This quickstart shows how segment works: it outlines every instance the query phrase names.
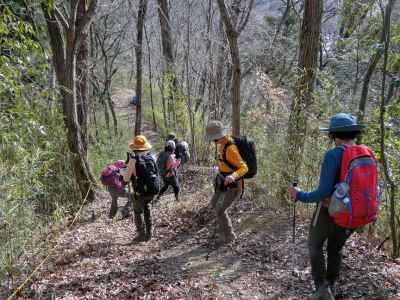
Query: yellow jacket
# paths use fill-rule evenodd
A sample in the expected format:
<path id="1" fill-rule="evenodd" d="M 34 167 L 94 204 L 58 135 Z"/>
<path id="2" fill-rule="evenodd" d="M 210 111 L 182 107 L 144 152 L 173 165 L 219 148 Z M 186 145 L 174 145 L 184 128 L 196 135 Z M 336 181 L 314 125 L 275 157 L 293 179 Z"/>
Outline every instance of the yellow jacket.
<path id="1" fill-rule="evenodd" d="M 219 171 L 222 173 L 232 173 L 232 175 L 236 180 L 240 178 L 245 175 L 248 171 L 248 167 L 240 155 L 239 151 L 237 147 L 233 142 L 232 138 L 227 136 L 223 141 L 223 142 L 218 144 L 218 153 L 217 155 Z M 223 153 L 225 146 L 228 142 L 233 143 L 227 147 L 226 152 L 226 160 L 231 164 L 236 167 L 236 169 L 232 169 L 224 162 Z"/>

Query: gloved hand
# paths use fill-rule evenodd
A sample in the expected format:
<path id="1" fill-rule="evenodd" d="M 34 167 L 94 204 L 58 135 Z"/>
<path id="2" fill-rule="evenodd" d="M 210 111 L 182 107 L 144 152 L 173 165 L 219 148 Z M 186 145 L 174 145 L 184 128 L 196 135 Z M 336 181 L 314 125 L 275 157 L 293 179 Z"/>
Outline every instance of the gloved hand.
<path id="1" fill-rule="evenodd" d="M 290 186 L 288 190 L 289 192 L 289 193 L 294 201 L 297 201 L 297 193 L 301 190 L 297 187 Z"/>
<path id="2" fill-rule="evenodd" d="M 120 175 L 125 176 L 128 174 L 128 167 L 124 167 L 126 168 L 121 168 L 119 171 Z"/>
<path id="3" fill-rule="evenodd" d="M 226 176 L 224 181 L 224 185 L 227 186 L 232 183 L 235 182 L 235 177 L 231 175 L 227 176 Z"/>

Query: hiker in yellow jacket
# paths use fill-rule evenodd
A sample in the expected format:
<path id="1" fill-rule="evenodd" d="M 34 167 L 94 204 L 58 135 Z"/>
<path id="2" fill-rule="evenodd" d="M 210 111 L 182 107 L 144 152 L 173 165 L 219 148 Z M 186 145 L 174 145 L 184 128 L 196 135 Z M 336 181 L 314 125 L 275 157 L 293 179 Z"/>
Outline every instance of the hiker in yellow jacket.
<path id="1" fill-rule="evenodd" d="M 213 141 L 217 144 L 218 150 L 217 158 L 219 170 L 215 182 L 215 192 L 211 200 L 211 207 L 216 211 L 217 223 L 218 227 L 216 230 L 218 241 L 219 243 L 226 244 L 235 240 L 236 236 L 233 230 L 231 221 L 227 213 L 227 209 L 231 206 L 231 204 L 241 196 L 243 188 L 243 179 L 241 179 L 248 171 L 248 167 L 240 155 L 239 150 L 233 142 L 230 136 L 226 134 L 223 124 L 219 121 L 211 121 L 206 128 L 206 139 L 209 141 Z"/>

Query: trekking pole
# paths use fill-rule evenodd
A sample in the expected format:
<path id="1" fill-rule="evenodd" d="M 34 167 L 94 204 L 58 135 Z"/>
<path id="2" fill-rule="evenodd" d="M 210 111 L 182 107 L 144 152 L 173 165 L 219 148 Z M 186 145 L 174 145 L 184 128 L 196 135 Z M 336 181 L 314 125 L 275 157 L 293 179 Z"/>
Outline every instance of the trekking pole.
<path id="1" fill-rule="evenodd" d="M 295 237 L 296 221 L 296 199 L 294 199 L 293 208 L 293 222 L 292 227 L 293 225 L 293 230 L 292 235 L 293 243 L 295 243 Z M 296 186 L 298 185 L 296 181 L 292 183 L 293 188 L 294 187 L 298 187 Z"/>

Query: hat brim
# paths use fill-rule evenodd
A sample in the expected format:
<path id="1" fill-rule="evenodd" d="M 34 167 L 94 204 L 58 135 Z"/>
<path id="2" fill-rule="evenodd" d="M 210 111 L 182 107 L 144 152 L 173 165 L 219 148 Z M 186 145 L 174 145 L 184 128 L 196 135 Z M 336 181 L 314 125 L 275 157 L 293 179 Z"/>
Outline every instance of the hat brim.
<path id="1" fill-rule="evenodd" d="M 132 151 L 143 151 L 150 150 L 152 148 L 151 144 L 148 143 L 144 145 L 138 146 L 133 143 L 131 143 L 130 142 L 129 147 Z"/>
<path id="2" fill-rule="evenodd" d="M 365 127 L 364 125 L 352 125 L 348 126 L 344 126 L 331 128 L 320 128 L 319 130 L 322 132 L 327 132 L 331 133 L 336 132 L 348 132 L 357 131 L 361 131 L 366 128 Z"/>
<path id="3" fill-rule="evenodd" d="M 218 133 L 212 134 L 206 134 L 206 140 L 208 141 L 212 141 L 217 140 L 223 138 L 226 134 L 226 130 L 224 129 L 223 131 Z"/>

